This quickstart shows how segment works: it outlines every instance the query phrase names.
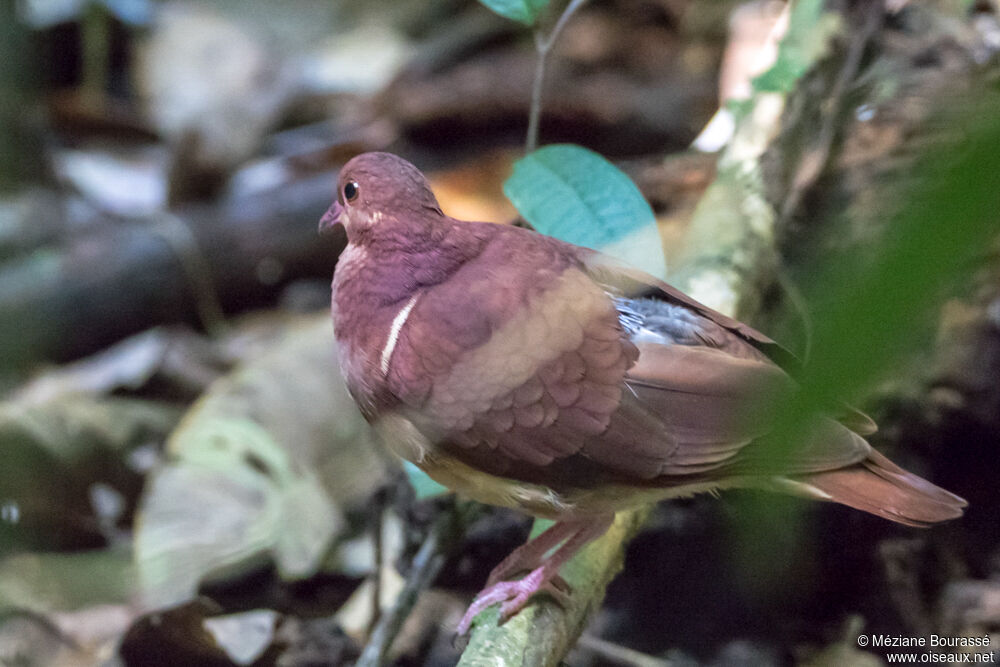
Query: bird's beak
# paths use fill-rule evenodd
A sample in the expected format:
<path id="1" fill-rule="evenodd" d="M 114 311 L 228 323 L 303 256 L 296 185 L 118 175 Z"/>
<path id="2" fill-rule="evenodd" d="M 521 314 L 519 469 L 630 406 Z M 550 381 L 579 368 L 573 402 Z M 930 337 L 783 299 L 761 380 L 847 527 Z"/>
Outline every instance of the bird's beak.
<path id="1" fill-rule="evenodd" d="M 343 225 L 341 219 L 343 212 L 343 207 L 335 200 L 330 207 L 322 217 L 319 222 L 318 233 L 325 233 L 331 231 L 337 225 Z"/>

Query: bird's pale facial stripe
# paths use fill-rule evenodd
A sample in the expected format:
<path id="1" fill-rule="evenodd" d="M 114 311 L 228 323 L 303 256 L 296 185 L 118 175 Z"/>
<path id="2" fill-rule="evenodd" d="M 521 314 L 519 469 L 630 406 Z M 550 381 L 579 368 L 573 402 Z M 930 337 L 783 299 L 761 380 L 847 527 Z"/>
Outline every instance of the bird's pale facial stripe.
<path id="1" fill-rule="evenodd" d="M 391 357 L 398 340 L 401 330 L 414 306 L 419 295 L 415 294 L 399 312 L 393 320 L 387 340 L 382 352 L 381 359 L 381 370 L 383 374 L 387 374 Z"/>

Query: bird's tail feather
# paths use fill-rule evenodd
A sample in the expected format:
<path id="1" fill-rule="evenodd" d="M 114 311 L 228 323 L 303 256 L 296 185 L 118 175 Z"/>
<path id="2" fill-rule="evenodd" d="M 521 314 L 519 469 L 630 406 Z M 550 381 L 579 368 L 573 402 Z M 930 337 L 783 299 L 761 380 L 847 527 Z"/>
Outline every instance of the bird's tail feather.
<path id="1" fill-rule="evenodd" d="M 850 467 L 795 477 L 793 481 L 802 491 L 807 489 L 812 497 L 839 503 L 909 526 L 924 527 L 961 516 L 967 504 L 965 500 L 900 467 L 874 449 L 865 460 Z"/>

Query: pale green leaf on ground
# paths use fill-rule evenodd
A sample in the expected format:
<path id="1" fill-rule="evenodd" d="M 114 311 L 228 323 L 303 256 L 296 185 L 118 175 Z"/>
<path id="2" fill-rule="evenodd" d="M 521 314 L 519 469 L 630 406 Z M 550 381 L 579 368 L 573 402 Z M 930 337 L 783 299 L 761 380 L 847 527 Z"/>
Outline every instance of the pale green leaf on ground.
<path id="1" fill-rule="evenodd" d="M 139 484 L 139 474 L 128 463 L 134 451 L 147 444 L 161 442 L 180 417 L 180 411 L 172 406 L 133 399 L 74 396 L 34 404 L 15 401 L 0 404 L 0 449 L 3 459 L 0 469 L 0 553 L 11 547 L 38 549 L 78 548 L 83 545 L 92 546 L 103 530 L 112 528 L 115 517 L 101 512 L 108 505 L 94 505 L 95 491 L 112 500 Z"/>
<path id="2" fill-rule="evenodd" d="M 286 526 L 277 532 L 278 538 L 273 550 L 273 555 L 280 573 L 289 580 L 309 576 L 317 570 L 332 539 L 343 527 L 343 520 L 318 480 L 313 475 L 308 474 L 284 487 L 279 515 L 283 521 L 295 523 L 294 530 Z M 329 536 L 323 540 L 317 536 Z"/>
<path id="3" fill-rule="evenodd" d="M 194 596 L 201 583 L 237 574 L 271 559 L 282 577 L 293 579 L 314 575 L 343 526 L 342 507 L 363 505 L 385 477 L 384 463 L 373 445 L 368 428 L 346 391 L 335 363 L 333 333 L 327 316 L 305 319 L 269 349 L 215 384 L 187 415 L 168 443 L 169 462 L 151 476 L 140 510 L 136 533 L 136 560 L 145 604 L 156 607 L 179 603 Z"/>
<path id="4" fill-rule="evenodd" d="M 629 177 L 597 153 L 579 146 L 566 144 L 545 146 L 516 161 L 512 174 L 504 184 L 504 192 L 520 213 L 536 230 L 559 239 L 605 252 L 661 278 L 666 275 L 666 265 L 660 236 L 652 209 Z"/>
<path id="5" fill-rule="evenodd" d="M 171 339 L 163 329 L 152 329 L 121 341 L 87 358 L 43 373 L 17 390 L 16 398 L 17 402 L 39 404 L 67 395 L 106 394 L 119 388 L 135 389 L 147 382 L 163 359 Z"/>
<path id="6" fill-rule="evenodd" d="M 37 403 L 23 403 L 16 401 L 0 404 L 0 444 L 8 454 L 14 446 L 30 446 L 44 452 L 64 465 L 72 466 L 91 457 L 126 454 L 131 448 L 167 434 L 179 417 L 179 410 L 174 407 L 154 402 L 131 399 L 113 398 L 99 399 L 86 396 L 75 396 Z"/>
<path id="7" fill-rule="evenodd" d="M 549 3 L 549 0 L 480 0 L 481 4 L 498 14 L 506 18 L 519 22 L 528 26 L 534 25 Z"/>
<path id="8" fill-rule="evenodd" d="M 48 619 L 43 616 L 19 610 L 0 610 L 0 665 L 8 666 L 43 667 L 92 667 L 104 662 L 93 651 L 89 650 L 61 632 L 59 628 Z"/>
<path id="9" fill-rule="evenodd" d="M 125 549 L 105 549 L 70 553 L 20 553 L 0 559 L 0 608 L 18 608 L 45 615 L 55 611 L 67 611 L 100 604 L 126 603 L 131 601 L 136 589 L 135 573 L 130 552 Z"/>
<path id="10" fill-rule="evenodd" d="M 315 487 L 310 495 L 315 501 L 306 510 L 307 523 L 299 514 L 287 515 L 285 501 L 289 486 L 280 484 L 248 463 L 246 458 L 220 455 L 215 460 L 222 465 L 217 468 L 182 461 L 170 464 L 153 475 L 144 499 L 142 517 L 136 532 L 136 552 L 144 603 L 152 607 L 168 606 L 192 599 L 200 583 L 234 575 L 260 564 L 271 554 L 281 567 L 279 544 L 291 541 L 299 558 L 291 559 L 293 570 L 281 569 L 289 576 L 308 576 L 331 541 L 337 525 L 335 510 L 314 479 L 303 481 Z M 317 531 L 313 521 L 323 523 Z M 288 474 L 287 468 L 277 474 Z M 311 564 L 308 554 L 315 556 Z"/>

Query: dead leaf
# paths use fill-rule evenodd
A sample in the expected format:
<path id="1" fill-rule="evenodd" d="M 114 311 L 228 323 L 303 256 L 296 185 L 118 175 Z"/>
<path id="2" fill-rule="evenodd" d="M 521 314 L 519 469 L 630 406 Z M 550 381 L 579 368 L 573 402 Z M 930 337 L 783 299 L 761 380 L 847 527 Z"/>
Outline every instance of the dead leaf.
<path id="1" fill-rule="evenodd" d="M 142 502 L 136 530 L 136 556 L 145 605 L 161 607 L 191 599 L 202 582 L 223 579 L 272 559 L 284 579 L 300 579 L 314 574 L 344 524 L 343 507 L 359 506 L 378 487 L 385 474 L 384 464 L 372 445 L 369 429 L 346 391 L 333 355 L 334 339 L 329 319 L 325 314 L 300 323 L 275 340 L 268 351 L 246 362 L 230 375 L 217 382 L 192 409 L 168 442 L 170 461 L 152 476 Z"/>

